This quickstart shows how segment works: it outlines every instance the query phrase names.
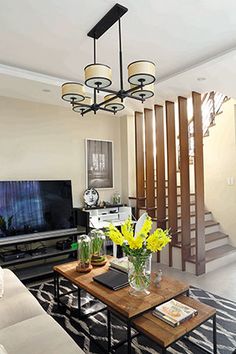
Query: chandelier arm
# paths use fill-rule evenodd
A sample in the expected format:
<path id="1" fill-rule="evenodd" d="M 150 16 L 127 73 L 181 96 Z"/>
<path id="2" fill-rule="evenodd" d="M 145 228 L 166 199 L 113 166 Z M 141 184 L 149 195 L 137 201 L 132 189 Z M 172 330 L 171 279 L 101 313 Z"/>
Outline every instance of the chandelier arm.
<path id="1" fill-rule="evenodd" d="M 99 91 L 110 93 L 115 95 L 118 96 L 119 91 L 117 91 L 105 88 L 99 88 Z"/>
<path id="2" fill-rule="evenodd" d="M 145 85 L 140 85 L 142 84 L 135 86 L 125 91 L 124 94 L 129 94 L 129 93 L 134 91 L 140 88 L 141 90 L 144 86 Z"/>
<path id="3" fill-rule="evenodd" d="M 108 109 L 109 108 L 99 107 L 99 111 L 100 110 L 106 111 L 114 113 L 114 110 Z"/>
<path id="4" fill-rule="evenodd" d="M 98 104 L 97 105 L 99 108 L 103 105 L 109 103 L 111 101 L 113 101 L 117 96 L 118 98 L 117 94 L 116 97 L 114 96 L 106 100 L 101 102 Z"/>
<path id="5" fill-rule="evenodd" d="M 143 102 L 146 100 L 135 96 L 134 96 L 127 94 L 126 93 L 126 97 L 133 99 L 139 100 L 139 101 Z"/>

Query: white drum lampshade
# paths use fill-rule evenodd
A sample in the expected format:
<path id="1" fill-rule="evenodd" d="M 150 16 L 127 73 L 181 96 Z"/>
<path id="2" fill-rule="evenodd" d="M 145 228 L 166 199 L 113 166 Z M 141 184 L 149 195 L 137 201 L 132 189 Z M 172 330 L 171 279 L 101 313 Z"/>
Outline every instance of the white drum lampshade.
<path id="1" fill-rule="evenodd" d="M 131 96 L 143 99 L 144 100 L 152 97 L 153 95 L 154 97 L 154 84 L 149 84 L 151 85 L 145 85 L 141 90 L 140 88 L 131 92 Z M 136 85 L 131 85 L 131 89 L 132 88 Z"/>
<path id="2" fill-rule="evenodd" d="M 154 82 L 155 80 L 155 65 L 153 62 L 141 60 L 140 61 L 136 61 L 129 64 L 128 69 L 128 80 L 130 84 L 136 85 L 140 85 L 141 83 L 144 85 L 148 85 Z"/>
<path id="3" fill-rule="evenodd" d="M 74 105 L 72 109 L 74 109 L 72 110 L 78 113 L 82 113 L 92 105 L 92 101 L 91 97 L 87 96 L 86 96 L 82 103 L 77 105 Z"/>
<path id="4" fill-rule="evenodd" d="M 102 64 L 91 64 L 87 66 L 86 66 L 84 70 L 85 74 L 85 82 L 86 86 L 99 89 L 100 88 L 105 88 L 111 85 L 112 81 L 112 72 L 110 67 L 106 65 Z"/>
<path id="5" fill-rule="evenodd" d="M 113 97 L 114 97 L 114 99 L 110 101 L 106 104 L 105 105 L 104 107 L 108 109 L 110 109 L 116 112 L 117 111 L 123 110 L 124 109 L 124 105 L 121 102 L 119 98 L 115 97 L 114 96 L 113 94 L 109 94 L 111 95 L 106 95 L 104 98 L 105 102 L 106 101 L 112 98 Z"/>
<path id="6" fill-rule="evenodd" d="M 64 83 L 62 86 L 62 99 L 66 101 L 73 102 L 79 102 L 84 100 L 84 87 L 83 85 L 78 83 L 68 82 L 69 83 Z"/>

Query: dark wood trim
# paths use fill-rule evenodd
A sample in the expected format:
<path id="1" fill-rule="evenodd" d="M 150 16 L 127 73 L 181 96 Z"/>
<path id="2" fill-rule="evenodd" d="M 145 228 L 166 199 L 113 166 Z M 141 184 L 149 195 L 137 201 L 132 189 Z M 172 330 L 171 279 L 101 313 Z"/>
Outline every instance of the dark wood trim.
<path id="1" fill-rule="evenodd" d="M 193 108 L 193 119 L 195 142 L 194 167 L 195 185 L 195 197 L 196 227 L 196 275 L 200 275 L 205 273 L 205 237 L 204 214 L 204 176 L 203 153 L 203 132 L 202 125 L 201 102 L 201 94 L 196 92 L 192 92 Z"/>
<path id="2" fill-rule="evenodd" d="M 190 190 L 189 167 L 189 150 L 188 127 L 187 102 L 187 99 L 183 97 L 178 97 L 179 126 L 179 135 L 180 157 L 180 167 L 181 201 L 181 242 L 182 264 L 182 270 L 185 271 L 185 264 L 186 260 L 190 257 L 191 253 L 191 249 L 190 245 L 191 243 L 190 214 Z"/>
<path id="3" fill-rule="evenodd" d="M 167 155 L 168 177 L 168 218 L 169 222 L 168 223 L 168 227 L 171 228 L 172 240 L 169 247 L 169 265 L 172 266 L 172 246 L 178 241 L 176 233 L 177 231 L 177 189 L 176 166 L 176 141 L 175 126 L 175 122 L 174 103 L 169 101 L 165 101 L 166 117 L 166 123 L 167 145 Z"/>
<path id="4" fill-rule="evenodd" d="M 154 127 L 153 124 L 154 120 L 153 119 L 153 111 L 150 109 L 144 109 L 145 131 L 145 150 L 146 164 L 145 162 L 146 168 L 146 209 L 149 210 L 149 215 L 152 217 L 156 216 L 155 215 L 155 210 L 152 208 L 155 208 L 155 192 L 154 188 L 155 184 L 154 179 L 154 157 L 153 153 L 154 149 L 153 132 Z"/>
<path id="5" fill-rule="evenodd" d="M 166 228 L 166 197 L 165 174 L 165 154 L 164 131 L 164 123 L 163 110 L 163 106 L 159 105 L 155 105 L 154 108 L 155 112 L 156 134 L 156 171 L 157 187 L 156 185 L 157 191 L 157 227 Z"/>
<path id="6" fill-rule="evenodd" d="M 136 163 L 136 199 L 137 197 L 136 204 L 136 216 L 138 219 L 139 215 L 139 208 L 144 207 L 145 207 L 145 199 L 144 178 L 144 122 L 143 113 L 139 112 L 135 112 L 135 147 L 136 155 L 135 153 Z"/>

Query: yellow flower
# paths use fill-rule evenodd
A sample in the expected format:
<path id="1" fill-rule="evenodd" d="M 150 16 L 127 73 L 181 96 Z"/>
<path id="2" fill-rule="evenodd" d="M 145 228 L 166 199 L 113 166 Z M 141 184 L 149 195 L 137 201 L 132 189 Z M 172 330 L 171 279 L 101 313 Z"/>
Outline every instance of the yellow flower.
<path id="1" fill-rule="evenodd" d="M 142 227 L 140 231 L 138 232 L 137 236 L 140 236 L 144 238 L 147 238 L 149 233 L 152 228 L 152 221 L 151 217 L 147 215 L 145 222 L 144 222 Z"/>
<path id="2" fill-rule="evenodd" d="M 168 234 L 168 230 L 163 231 L 161 228 L 157 228 L 154 233 L 147 238 L 147 249 L 153 252 L 161 251 L 171 240 L 170 236 Z"/>
<path id="3" fill-rule="evenodd" d="M 110 224 L 109 227 L 108 234 L 111 240 L 116 244 L 122 246 L 124 242 L 124 238 L 122 234 L 120 232 L 114 225 Z"/>
<path id="4" fill-rule="evenodd" d="M 137 236 L 137 237 L 134 238 L 134 236 L 132 239 L 128 240 L 128 242 L 130 249 L 138 249 L 142 248 L 143 244 L 143 238 L 141 236 Z"/>
<path id="5" fill-rule="evenodd" d="M 125 222 L 121 227 L 122 235 L 124 236 L 125 240 L 129 241 L 132 237 L 133 239 L 133 226 L 131 220 L 131 218 L 128 218 Z"/>

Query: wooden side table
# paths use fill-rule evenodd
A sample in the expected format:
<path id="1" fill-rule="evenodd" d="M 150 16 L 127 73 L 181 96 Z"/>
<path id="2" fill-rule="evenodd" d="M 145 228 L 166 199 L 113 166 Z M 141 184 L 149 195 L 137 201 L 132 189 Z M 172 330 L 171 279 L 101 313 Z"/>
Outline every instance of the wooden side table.
<path id="1" fill-rule="evenodd" d="M 153 315 L 152 311 L 148 311 L 148 312 L 136 318 L 132 321 L 132 325 L 141 333 L 145 335 L 150 338 L 160 346 L 162 350 L 162 354 L 166 354 L 167 348 L 179 340 L 186 336 L 192 331 L 200 326 L 205 322 L 211 318 L 213 322 L 213 353 L 217 354 L 216 326 L 216 311 L 215 309 L 192 298 L 184 295 L 180 295 L 175 299 L 185 304 L 198 310 L 198 314 L 194 317 L 184 322 L 177 327 L 173 327 Z M 195 343 L 191 342 L 194 345 L 200 348 L 207 353 L 209 352 Z"/>

